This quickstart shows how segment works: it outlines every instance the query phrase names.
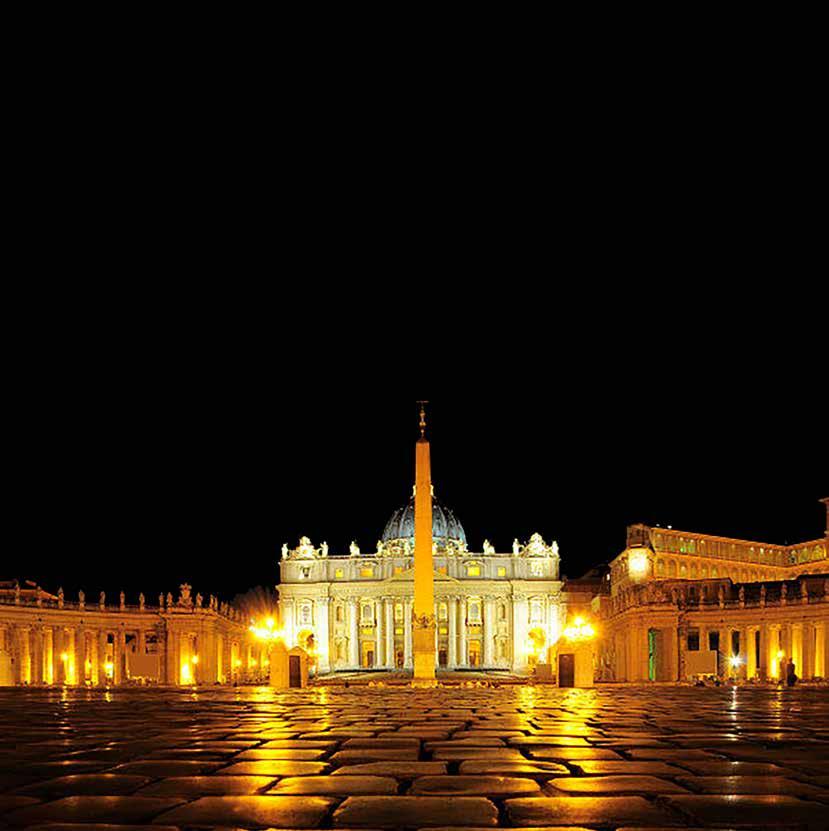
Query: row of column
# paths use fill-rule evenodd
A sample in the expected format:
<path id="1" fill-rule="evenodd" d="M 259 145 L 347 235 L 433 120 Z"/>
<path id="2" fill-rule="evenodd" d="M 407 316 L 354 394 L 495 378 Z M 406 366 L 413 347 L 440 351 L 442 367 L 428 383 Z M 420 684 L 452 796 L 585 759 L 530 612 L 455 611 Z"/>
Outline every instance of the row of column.
<path id="1" fill-rule="evenodd" d="M 797 676 L 804 679 L 824 678 L 829 668 L 829 640 L 827 636 L 827 622 L 766 623 L 757 625 L 726 626 L 722 625 L 709 626 L 703 625 L 681 627 L 678 633 L 679 655 L 677 674 L 682 681 L 686 678 L 685 661 L 688 631 L 693 628 L 699 632 L 700 650 L 709 650 L 709 636 L 713 631 L 719 634 L 719 653 L 721 664 L 717 671 L 725 677 L 775 679 L 785 678 L 788 659 L 793 659 Z M 632 630 L 630 637 L 631 653 L 648 656 L 647 643 L 639 644 L 635 641 L 639 630 Z M 639 680 L 646 677 L 635 666 L 631 677 L 629 664 L 628 680 Z M 733 651 L 732 636 L 734 632 L 739 632 L 739 653 Z"/>
<path id="2" fill-rule="evenodd" d="M 122 630 L 100 630 L 87 627 L 73 627 L 30 625 L 4 626 L 0 651 L 8 656 L 7 678 L 1 680 L 12 684 L 39 685 L 82 685 L 88 682 L 96 685 L 111 681 L 119 684 L 125 677 L 126 633 Z M 139 648 L 145 648 L 145 632 L 140 630 L 137 634 Z"/>
<path id="3" fill-rule="evenodd" d="M 396 651 L 396 629 L 402 625 L 403 631 L 403 666 L 409 669 L 412 665 L 412 599 L 388 598 L 373 600 L 374 652 L 374 666 L 385 668 L 395 668 L 397 659 Z M 436 652 L 441 639 L 439 630 L 445 623 L 449 633 L 445 636 L 447 643 L 447 662 L 450 667 L 469 665 L 466 621 L 468 612 L 466 597 L 452 597 L 442 601 L 447 603 L 447 621 L 437 620 L 438 603 L 435 607 L 436 627 Z M 362 664 L 360 651 L 361 601 L 352 597 L 347 604 L 348 664 L 353 667 L 358 667 Z M 495 661 L 495 598 L 484 598 L 482 613 L 482 662 L 484 666 L 492 666 Z M 396 621 L 394 616 L 395 604 L 403 602 L 403 621 Z M 320 620 L 315 630 L 319 633 L 327 633 L 327 618 L 324 625 Z M 524 604 L 524 618 L 526 618 L 526 604 Z"/>

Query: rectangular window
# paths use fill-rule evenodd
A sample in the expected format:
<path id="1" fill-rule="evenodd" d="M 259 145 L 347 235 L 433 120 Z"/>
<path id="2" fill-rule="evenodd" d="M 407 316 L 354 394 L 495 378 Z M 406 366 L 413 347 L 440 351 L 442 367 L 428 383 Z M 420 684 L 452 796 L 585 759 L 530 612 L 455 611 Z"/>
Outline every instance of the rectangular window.
<path id="1" fill-rule="evenodd" d="M 338 567 L 335 571 L 335 578 L 338 579 L 342 579 L 344 576 L 344 569 Z"/>
<path id="2" fill-rule="evenodd" d="M 709 651 L 719 651 L 720 646 L 719 639 L 719 632 L 708 632 L 708 645 Z"/>
<path id="3" fill-rule="evenodd" d="M 467 577 L 479 577 L 481 574 L 481 570 L 479 565 L 471 565 L 467 567 Z"/>
<path id="4" fill-rule="evenodd" d="M 500 577 L 506 577 L 506 568 L 502 566 L 497 568 L 497 576 Z"/>
<path id="5" fill-rule="evenodd" d="M 438 567 L 437 572 L 442 575 L 447 575 L 447 566 L 442 566 Z"/>
<path id="6" fill-rule="evenodd" d="M 362 567 L 360 573 L 361 577 L 366 578 L 372 578 L 374 575 L 374 567 Z"/>
<path id="7" fill-rule="evenodd" d="M 700 651 L 700 635 L 698 631 L 689 631 L 687 638 L 687 651 L 693 652 Z"/>
<path id="8" fill-rule="evenodd" d="M 531 562 L 531 576 L 538 577 L 543 576 L 543 563 L 539 562 Z"/>
<path id="9" fill-rule="evenodd" d="M 741 649 L 740 639 L 740 635 L 739 631 L 733 631 L 731 637 L 731 655 L 736 656 L 740 655 Z"/>
<path id="10" fill-rule="evenodd" d="M 403 572 L 403 568 L 400 566 L 395 566 L 394 569 L 394 575 L 401 575 Z"/>

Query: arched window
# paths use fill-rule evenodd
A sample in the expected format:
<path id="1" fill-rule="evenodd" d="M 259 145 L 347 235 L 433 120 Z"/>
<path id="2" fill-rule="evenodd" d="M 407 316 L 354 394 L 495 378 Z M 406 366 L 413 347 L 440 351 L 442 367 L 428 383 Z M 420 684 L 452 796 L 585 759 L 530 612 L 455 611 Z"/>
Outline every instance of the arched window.
<path id="1" fill-rule="evenodd" d="M 467 615 L 469 623 L 481 623 L 481 607 L 480 600 L 476 599 L 469 599 Z"/>
<path id="2" fill-rule="evenodd" d="M 506 608 L 505 604 L 501 603 L 498 607 L 498 618 L 501 622 L 506 620 Z"/>
<path id="3" fill-rule="evenodd" d="M 363 603 L 361 609 L 361 619 L 364 624 L 372 624 L 374 619 L 373 604 L 369 603 Z"/>
<path id="4" fill-rule="evenodd" d="M 341 605 L 337 605 L 335 612 L 335 620 L 340 623 L 343 622 L 344 617 L 343 608 Z"/>
<path id="5" fill-rule="evenodd" d="M 404 615 L 404 608 L 402 603 L 396 603 L 394 609 L 394 618 L 396 622 L 403 621 Z"/>
<path id="6" fill-rule="evenodd" d="M 302 626 L 312 625 L 312 607 L 310 602 L 305 602 L 300 607 L 300 622 Z"/>
<path id="7" fill-rule="evenodd" d="M 538 599 L 532 599 L 530 602 L 530 623 L 543 623 L 544 619 L 544 605 L 542 600 Z"/>
<path id="8" fill-rule="evenodd" d="M 469 577 L 481 577 L 481 564 L 477 562 L 471 561 L 466 563 L 466 575 Z"/>
<path id="9" fill-rule="evenodd" d="M 438 606 L 438 616 L 439 620 L 444 621 L 448 619 L 448 608 L 446 603 L 440 603 Z"/>

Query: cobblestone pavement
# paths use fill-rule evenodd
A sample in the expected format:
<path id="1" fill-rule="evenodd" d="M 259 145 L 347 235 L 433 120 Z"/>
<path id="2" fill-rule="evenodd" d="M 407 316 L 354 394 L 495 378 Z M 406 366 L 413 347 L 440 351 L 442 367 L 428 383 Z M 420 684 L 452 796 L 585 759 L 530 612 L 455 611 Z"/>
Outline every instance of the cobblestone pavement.
<path id="1" fill-rule="evenodd" d="M 416 692 L 403 688 L 333 687 L 279 694 L 266 688 L 198 690 L 0 690 L 0 829 L 39 828 L 112 831 L 114 826 L 165 828 L 405 828 L 578 827 L 600 829 L 643 828 L 724 828 L 829 829 L 829 689 L 720 689 L 620 687 L 586 691 L 512 685 L 498 689 L 458 687 Z"/>

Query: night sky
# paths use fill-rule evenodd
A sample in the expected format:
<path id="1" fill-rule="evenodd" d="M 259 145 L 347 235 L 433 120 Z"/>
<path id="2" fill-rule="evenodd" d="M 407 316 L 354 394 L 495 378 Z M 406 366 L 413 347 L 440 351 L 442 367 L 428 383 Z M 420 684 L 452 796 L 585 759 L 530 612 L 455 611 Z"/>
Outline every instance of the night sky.
<path id="1" fill-rule="evenodd" d="M 13 469 L 14 488 L 8 506 L 10 546 L 5 547 L 0 576 L 35 579 L 52 592 L 63 586 L 69 599 L 81 588 L 93 599 L 103 589 L 113 601 L 123 587 L 132 603 L 140 590 L 152 601 L 187 580 L 197 591 L 229 599 L 248 588 L 277 582 L 277 554 L 284 541 L 294 547 L 302 534 L 345 554 L 352 538 L 371 551 L 391 513 L 407 501 L 413 485 L 418 396 L 430 397 L 429 417 L 436 493 L 462 521 L 473 551 L 488 537 L 500 552 L 537 531 L 560 544 L 563 573 L 574 577 L 623 550 L 626 524 L 641 521 L 689 530 L 780 543 L 802 541 L 824 534 L 824 508 L 816 500 L 829 494 L 823 375 L 806 387 L 794 385 L 787 372 L 718 361 L 659 375 L 627 356 L 577 368 L 553 356 L 564 352 L 551 346 L 550 359 L 532 364 L 493 362 L 491 371 L 466 371 L 450 363 L 432 363 L 433 375 L 409 373 L 406 363 L 372 376 L 354 363 L 339 375 L 289 367 L 285 355 L 269 364 L 223 360 L 220 351 L 151 358 L 136 352 L 128 362 L 54 357 L 20 413 L 25 426 L 17 435 L 23 463 Z"/>

